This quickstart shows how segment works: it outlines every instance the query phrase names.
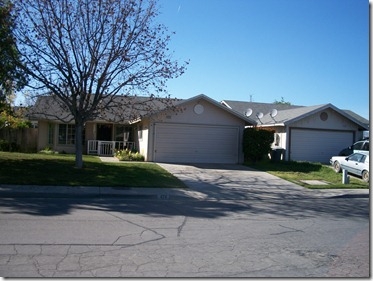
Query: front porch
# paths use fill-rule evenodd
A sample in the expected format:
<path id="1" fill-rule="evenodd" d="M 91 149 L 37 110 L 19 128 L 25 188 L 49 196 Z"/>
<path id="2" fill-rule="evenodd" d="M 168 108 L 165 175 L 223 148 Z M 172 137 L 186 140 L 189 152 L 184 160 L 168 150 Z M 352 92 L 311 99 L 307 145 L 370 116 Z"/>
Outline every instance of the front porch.
<path id="1" fill-rule="evenodd" d="M 87 154 L 91 155 L 106 156 L 113 156 L 116 150 L 121 150 L 125 149 L 134 150 L 136 149 L 135 144 L 134 142 L 122 141 L 110 141 L 92 140 L 88 140 L 87 147 Z"/>

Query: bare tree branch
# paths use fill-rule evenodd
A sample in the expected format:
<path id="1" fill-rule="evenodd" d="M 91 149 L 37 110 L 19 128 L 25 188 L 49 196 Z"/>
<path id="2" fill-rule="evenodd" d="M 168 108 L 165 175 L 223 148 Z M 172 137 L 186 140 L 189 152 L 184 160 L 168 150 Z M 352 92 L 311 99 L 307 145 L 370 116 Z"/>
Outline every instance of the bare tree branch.
<path id="1" fill-rule="evenodd" d="M 165 93 L 165 86 L 168 79 L 175 78 L 184 73 L 187 62 L 181 65 L 174 61 L 168 53 L 168 44 L 170 40 L 166 26 L 154 22 L 158 14 L 155 0 L 17 0 L 15 6 L 15 11 L 17 27 L 15 34 L 18 50 L 22 57 L 25 72 L 32 78 L 29 87 L 34 89 L 34 95 L 38 96 L 47 93 L 52 93 L 69 111 L 77 126 L 99 115 L 103 109 L 128 106 L 120 103 L 115 97 L 119 95 L 132 96 L 135 90 L 149 95 L 154 94 L 158 95 Z M 129 101 L 125 99 L 124 103 Z"/>

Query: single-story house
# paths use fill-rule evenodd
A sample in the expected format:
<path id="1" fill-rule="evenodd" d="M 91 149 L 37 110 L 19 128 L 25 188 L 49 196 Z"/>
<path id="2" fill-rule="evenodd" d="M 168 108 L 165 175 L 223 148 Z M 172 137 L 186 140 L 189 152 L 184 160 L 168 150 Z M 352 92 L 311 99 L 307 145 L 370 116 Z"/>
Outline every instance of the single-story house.
<path id="1" fill-rule="evenodd" d="M 145 156 L 145 161 L 179 163 L 243 163 L 242 140 L 243 130 L 248 126 L 254 126 L 257 122 L 204 95 L 199 95 L 185 100 L 172 100 L 168 105 L 157 99 L 141 97 L 127 97 L 117 96 L 118 99 L 124 100 L 125 107 L 116 109 L 103 107 L 101 114 L 97 114 L 92 120 L 86 122 L 84 133 L 84 149 L 87 154 L 113 155 L 114 149 L 133 148 Z M 30 118 L 38 121 L 38 150 L 48 147 L 56 151 L 71 153 L 75 153 L 75 129 L 72 115 L 52 96 L 40 97 L 30 113 Z"/>
<path id="2" fill-rule="evenodd" d="M 274 131 L 275 133 L 273 148 L 283 150 L 282 159 L 289 160 L 329 163 L 330 157 L 337 155 L 342 149 L 363 138 L 363 132 L 369 129 L 369 121 L 349 110 L 341 110 L 332 104 L 328 104 L 311 106 L 299 106 L 284 104 L 275 104 L 224 100 L 221 103 L 236 112 L 251 118 L 257 121 L 257 127 L 266 128 Z"/>

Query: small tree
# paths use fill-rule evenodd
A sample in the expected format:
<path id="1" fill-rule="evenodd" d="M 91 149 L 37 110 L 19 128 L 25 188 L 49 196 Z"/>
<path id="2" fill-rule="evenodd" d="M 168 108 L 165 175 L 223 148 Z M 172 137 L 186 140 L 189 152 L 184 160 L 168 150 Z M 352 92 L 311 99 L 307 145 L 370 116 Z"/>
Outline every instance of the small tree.
<path id="1" fill-rule="evenodd" d="M 288 105 L 292 105 L 291 102 L 285 101 L 283 96 L 282 98 L 281 96 L 281 100 L 280 101 L 276 100 L 275 99 L 274 104 L 281 104 Z"/>
<path id="2" fill-rule="evenodd" d="M 259 129 L 256 127 L 251 128 L 245 128 L 243 136 L 243 149 L 245 161 L 249 161 L 256 162 L 262 160 L 264 156 L 268 154 L 271 150 L 271 145 L 274 140 L 274 132 L 266 130 Z"/>
<path id="3" fill-rule="evenodd" d="M 118 99 L 117 95 L 131 96 L 137 93 L 152 95 L 155 100 L 161 94 L 166 98 L 161 101 L 166 102 L 169 96 L 164 96 L 166 80 L 182 75 L 187 63 L 180 65 L 170 57 L 168 46 L 170 37 L 165 26 L 154 22 L 158 13 L 155 0 L 18 0 L 16 4 L 17 28 L 15 33 L 19 52 L 22 56 L 26 71 L 33 81 L 29 85 L 34 91 L 34 97 L 47 94 L 52 95 L 60 107 L 55 116 L 59 119 L 59 113 L 69 111 L 75 124 L 76 167 L 81 168 L 83 164 L 82 155 L 82 133 L 85 122 L 101 115 L 104 110 L 116 108 L 115 112 L 125 112 L 128 99 Z"/>

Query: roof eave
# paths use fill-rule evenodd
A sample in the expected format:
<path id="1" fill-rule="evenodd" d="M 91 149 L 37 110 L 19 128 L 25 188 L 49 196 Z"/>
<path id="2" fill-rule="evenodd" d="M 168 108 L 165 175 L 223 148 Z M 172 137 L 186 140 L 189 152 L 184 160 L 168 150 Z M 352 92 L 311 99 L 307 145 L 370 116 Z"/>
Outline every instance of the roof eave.
<path id="1" fill-rule="evenodd" d="M 282 127 L 286 125 L 283 123 L 265 123 L 263 124 L 258 124 L 258 127 Z"/>
<path id="2" fill-rule="evenodd" d="M 364 124 L 360 122 L 351 116 L 339 109 L 333 105 L 329 103 L 319 107 L 311 111 L 288 120 L 283 124 L 287 125 L 291 125 L 290 124 L 298 121 L 306 117 L 310 116 L 315 113 L 326 109 L 329 108 L 337 112 L 346 118 L 360 126 L 363 129 L 368 129 L 368 127 Z"/>

